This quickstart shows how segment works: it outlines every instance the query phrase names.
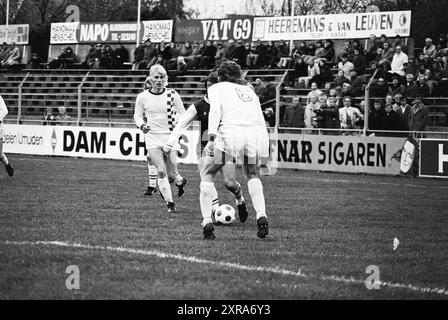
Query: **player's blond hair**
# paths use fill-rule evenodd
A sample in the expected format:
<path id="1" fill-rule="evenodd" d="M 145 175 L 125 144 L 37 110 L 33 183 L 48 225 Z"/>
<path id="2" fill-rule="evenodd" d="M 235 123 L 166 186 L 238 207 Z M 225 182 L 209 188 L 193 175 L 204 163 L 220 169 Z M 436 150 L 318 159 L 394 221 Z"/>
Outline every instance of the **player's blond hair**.
<path id="1" fill-rule="evenodd" d="M 164 67 L 158 64 L 151 66 L 149 73 L 149 76 L 147 77 L 147 81 L 154 81 L 154 76 L 155 78 L 156 74 L 159 74 L 165 79 L 164 84 L 165 88 L 168 84 L 168 76 L 167 72 Z"/>

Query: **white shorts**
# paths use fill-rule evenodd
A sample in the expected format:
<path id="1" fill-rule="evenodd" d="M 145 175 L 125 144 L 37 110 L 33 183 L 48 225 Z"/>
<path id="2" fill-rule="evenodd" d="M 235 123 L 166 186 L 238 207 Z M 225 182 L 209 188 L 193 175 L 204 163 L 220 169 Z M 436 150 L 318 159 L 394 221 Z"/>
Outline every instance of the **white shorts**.
<path id="1" fill-rule="evenodd" d="M 168 142 L 170 136 L 169 132 L 168 134 L 162 133 L 154 133 L 148 132 L 145 136 L 145 141 L 146 149 L 149 150 L 158 149 L 162 149 Z M 180 146 L 177 142 L 173 147 L 173 150 L 177 151 L 180 150 Z"/>
<path id="2" fill-rule="evenodd" d="M 265 158 L 269 157 L 269 136 L 267 130 L 261 127 L 250 127 L 244 128 L 225 133 L 219 132 L 216 138 L 215 149 L 216 149 L 236 159 L 241 160 L 246 158 L 253 159 Z"/>

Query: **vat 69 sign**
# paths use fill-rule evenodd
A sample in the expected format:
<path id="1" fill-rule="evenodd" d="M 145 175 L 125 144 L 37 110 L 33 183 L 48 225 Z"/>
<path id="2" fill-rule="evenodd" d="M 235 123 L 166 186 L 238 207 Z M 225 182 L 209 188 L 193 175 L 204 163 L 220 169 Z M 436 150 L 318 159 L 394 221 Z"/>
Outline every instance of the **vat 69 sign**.
<path id="1" fill-rule="evenodd" d="M 14 125 L 5 125 L 4 136 L 4 152 L 11 153 L 64 156 L 107 159 L 128 160 L 145 160 L 146 151 L 143 133 L 137 129 L 109 128 L 80 127 L 60 126 L 36 126 Z M 196 151 L 196 147 L 199 136 L 199 131 L 191 128 L 185 132 L 180 141 L 179 163 L 197 163 Z"/>

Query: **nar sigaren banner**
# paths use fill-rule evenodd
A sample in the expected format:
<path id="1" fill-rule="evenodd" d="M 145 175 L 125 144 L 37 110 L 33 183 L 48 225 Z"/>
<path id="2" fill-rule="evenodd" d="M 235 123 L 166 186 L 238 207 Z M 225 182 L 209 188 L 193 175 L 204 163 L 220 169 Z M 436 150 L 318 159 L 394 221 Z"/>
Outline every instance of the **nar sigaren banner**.
<path id="1" fill-rule="evenodd" d="M 362 173 L 393 175 L 400 175 L 400 163 L 397 161 L 391 161 L 396 153 L 402 149 L 406 139 L 402 138 L 371 137 L 355 136 L 335 136 L 288 134 L 271 134 L 271 150 L 276 150 L 278 167 L 279 168 L 310 170 L 337 172 Z"/>
<path id="2" fill-rule="evenodd" d="M 181 20 L 176 23 L 175 30 L 175 41 L 179 42 L 192 41 L 220 41 L 237 40 L 250 41 L 252 36 L 253 17 L 246 16 L 248 17 L 241 17 L 225 19 L 212 19 L 190 20 Z"/>
<path id="3" fill-rule="evenodd" d="M 420 142 L 420 177 L 443 178 L 448 178 L 448 139 L 421 139 Z"/>
<path id="4" fill-rule="evenodd" d="M 398 35 L 404 37 L 409 37 L 411 24 L 411 11 L 392 11 L 388 12 L 378 12 L 347 14 L 298 16 L 290 17 L 266 17 L 254 18 L 254 23 L 253 40 L 271 41 L 286 40 L 348 39 L 361 38 L 368 38 L 372 33 L 379 37 L 384 34 L 388 37 L 394 37 Z"/>
<path id="5" fill-rule="evenodd" d="M 17 44 L 18 45 L 27 45 L 29 42 L 29 25 L 27 24 L 22 24 L 18 25 L 8 25 L 7 29 L 5 25 L 0 25 L 0 43 L 1 43 L 5 42 L 9 44 L 13 42 Z"/>
<path id="6" fill-rule="evenodd" d="M 11 153 L 41 155 L 47 155 L 91 158 L 125 160 L 142 161 L 146 160 L 146 151 L 143 133 L 139 129 L 107 128 L 64 126 L 48 126 L 4 125 L 4 153 Z M 178 154 L 180 163 L 197 163 L 196 149 L 199 136 L 199 130 L 191 128 L 183 134 L 179 143 L 181 148 Z"/>
<path id="7" fill-rule="evenodd" d="M 67 44 L 90 43 L 136 43 L 137 39 L 137 24 L 129 22 L 119 23 L 52 23 L 51 27 L 50 44 Z M 152 42 L 171 42 L 172 36 L 173 20 L 156 20 L 154 21 L 142 21 L 140 29 L 141 35 L 140 40 L 145 40 L 149 37 Z"/>

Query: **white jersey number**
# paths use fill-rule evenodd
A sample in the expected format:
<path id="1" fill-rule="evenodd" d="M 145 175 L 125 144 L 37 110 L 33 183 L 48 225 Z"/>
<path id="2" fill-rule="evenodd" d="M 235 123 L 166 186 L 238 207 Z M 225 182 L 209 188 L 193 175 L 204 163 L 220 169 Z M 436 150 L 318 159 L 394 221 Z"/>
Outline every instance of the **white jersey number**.
<path id="1" fill-rule="evenodd" d="M 235 89 L 240 99 L 244 102 L 249 102 L 253 101 L 253 99 L 251 95 L 249 90 L 252 90 L 249 88 L 239 87 L 235 87 Z"/>

